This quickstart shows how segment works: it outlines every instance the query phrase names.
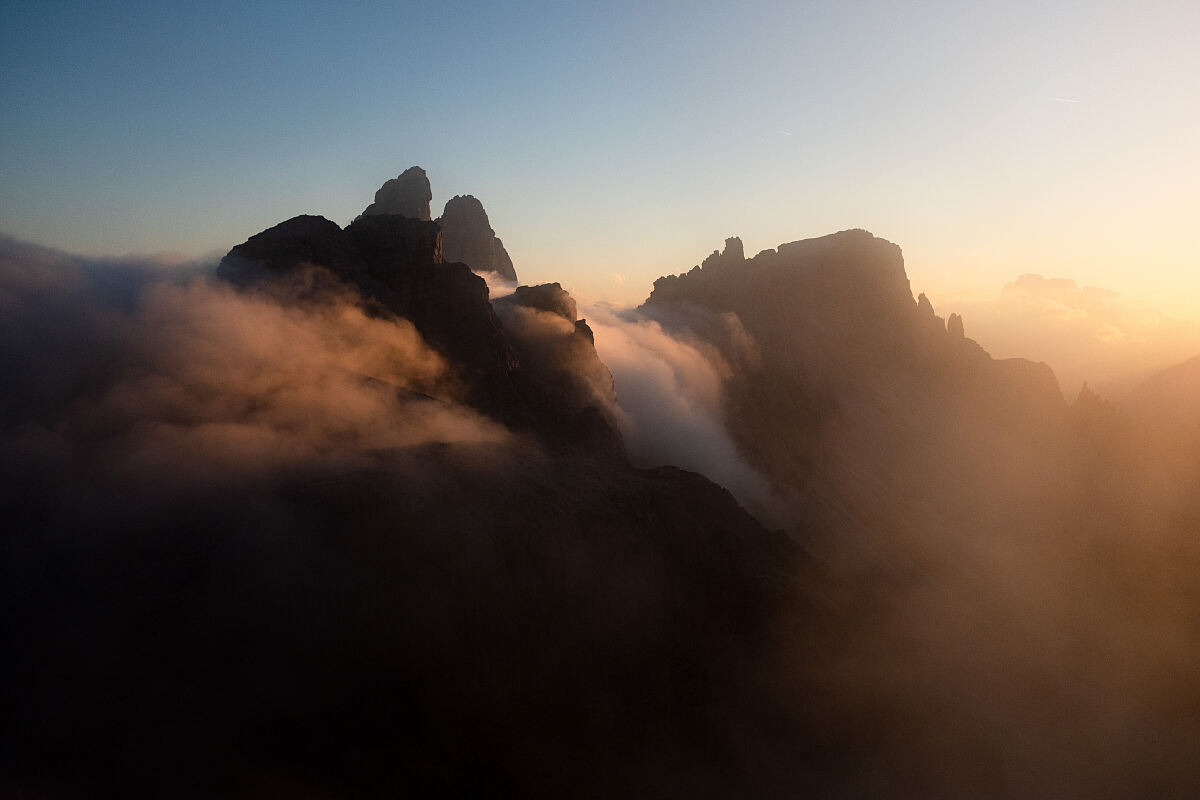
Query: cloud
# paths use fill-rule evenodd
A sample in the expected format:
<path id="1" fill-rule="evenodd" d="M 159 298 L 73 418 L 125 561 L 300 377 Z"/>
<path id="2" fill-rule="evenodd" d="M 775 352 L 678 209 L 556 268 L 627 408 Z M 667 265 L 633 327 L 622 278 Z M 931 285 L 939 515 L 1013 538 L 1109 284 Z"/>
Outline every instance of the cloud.
<path id="1" fill-rule="evenodd" d="M 515 292 L 517 286 L 516 282 L 508 280 L 497 272 L 485 270 L 471 270 L 477 275 L 484 279 L 488 287 L 490 299 L 495 300 L 510 295 Z"/>
<path id="2" fill-rule="evenodd" d="M 731 372 L 728 363 L 709 345 L 667 332 L 657 321 L 639 317 L 636 312 L 618 313 L 602 305 L 587 308 L 598 354 L 612 372 L 616 393 L 618 422 L 631 459 L 640 466 L 674 465 L 703 474 L 730 490 L 746 508 L 762 518 L 771 519 L 774 502 L 768 482 L 747 464 L 727 430 L 723 418 L 723 384 Z"/>
<path id="3" fill-rule="evenodd" d="M 276 286 L 273 293 L 243 294 L 207 278 L 160 274 L 162 266 L 133 261 L 114 266 L 122 285 L 79 259 L 7 240 L 0 249 L 0 302 L 5 310 L 0 325 L 0 377 L 9 388 L 0 407 L 0 422 L 7 430 L 3 445 L 55 442 L 64 463 L 86 452 L 103 473 L 230 481 L 315 461 L 361 459 L 381 450 L 440 442 L 502 442 L 508 433 L 457 403 L 455 378 L 407 320 L 371 317 L 349 290 L 324 295 L 320 301 L 299 301 L 300 286 Z"/>

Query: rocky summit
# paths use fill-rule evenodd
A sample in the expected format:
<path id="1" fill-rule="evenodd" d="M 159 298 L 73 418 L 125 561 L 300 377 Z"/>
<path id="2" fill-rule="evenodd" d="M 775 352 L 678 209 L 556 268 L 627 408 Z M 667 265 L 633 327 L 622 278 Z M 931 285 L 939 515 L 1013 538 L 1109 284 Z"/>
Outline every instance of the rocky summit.
<path id="1" fill-rule="evenodd" d="M 430 206 L 432 195 L 429 181 L 424 170 L 418 166 L 412 166 L 398 176 L 385 182 L 375 194 L 375 200 L 363 212 L 362 216 L 394 214 L 425 221 L 431 221 Z"/>
<path id="2" fill-rule="evenodd" d="M 474 270 L 495 272 L 508 281 L 517 282 L 517 276 L 512 262 L 500 239 L 496 236 L 482 203 L 470 194 L 450 198 L 439 221 L 442 228 L 444 240 L 444 253 L 446 260 L 465 263 Z"/>

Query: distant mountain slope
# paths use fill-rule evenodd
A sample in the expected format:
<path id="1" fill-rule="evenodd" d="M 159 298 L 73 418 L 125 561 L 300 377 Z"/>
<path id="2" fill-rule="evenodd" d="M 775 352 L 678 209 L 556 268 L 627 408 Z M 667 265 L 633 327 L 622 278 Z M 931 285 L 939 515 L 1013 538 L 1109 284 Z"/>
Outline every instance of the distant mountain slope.
<path id="1" fill-rule="evenodd" d="M 1131 391 L 1120 404 L 1120 408 L 1141 422 L 1160 428 L 1184 427 L 1193 428 L 1200 425 L 1200 355 L 1173 367 L 1168 368 L 1145 380 Z"/>

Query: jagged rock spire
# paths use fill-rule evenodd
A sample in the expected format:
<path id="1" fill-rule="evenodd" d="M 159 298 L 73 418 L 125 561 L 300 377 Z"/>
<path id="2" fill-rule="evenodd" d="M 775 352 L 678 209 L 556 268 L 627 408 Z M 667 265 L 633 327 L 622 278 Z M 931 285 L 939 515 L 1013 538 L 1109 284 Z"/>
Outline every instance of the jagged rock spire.
<path id="1" fill-rule="evenodd" d="M 430 183 L 424 170 L 418 166 L 413 166 L 403 172 L 396 178 L 386 181 L 376 193 L 374 202 L 365 209 L 362 216 L 389 214 L 396 214 L 425 221 L 431 221 L 430 204 L 432 197 Z"/>
<path id="2" fill-rule="evenodd" d="M 439 220 L 443 233 L 443 256 L 447 262 L 463 262 L 475 270 L 496 272 L 508 281 L 516 282 L 517 278 L 513 264 L 500 239 L 496 236 L 481 202 L 471 195 L 454 196 L 447 202 L 442 216 Z"/>

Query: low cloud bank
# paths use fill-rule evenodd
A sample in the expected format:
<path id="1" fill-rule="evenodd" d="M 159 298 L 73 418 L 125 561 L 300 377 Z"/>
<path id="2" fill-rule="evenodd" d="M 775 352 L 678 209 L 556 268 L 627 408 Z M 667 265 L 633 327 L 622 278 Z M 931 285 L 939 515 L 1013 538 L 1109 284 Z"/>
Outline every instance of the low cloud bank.
<path id="1" fill-rule="evenodd" d="M 511 295 L 516 291 L 517 283 L 507 279 L 495 271 L 485 270 L 472 270 L 475 274 L 484 279 L 488 287 L 490 300 L 496 300 Z"/>
<path id="2" fill-rule="evenodd" d="M 151 263 L 94 264 L 53 251 L 8 240 L 0 241 L 0 376 L 7 388 L 0 406 L 0 448 L 13 468 L 31 458 L 63 468 L 86 461 L 90 479 L 121 474 L 183 485 L 198 480 L 233 481 L 322 459 L 358 460 L 380 450 L 439 442 L 499 442 L 507 438 L 506 430 L 455 403 L 455 378 L 407 321 L 369 316 L 351 291 L 322 292 L 320 300 L 302 300 L 311 273 L 270 293 L 243 294 L 198 274 L 200 266 L 170 271 Z"/>

